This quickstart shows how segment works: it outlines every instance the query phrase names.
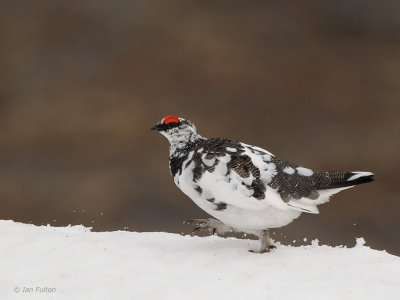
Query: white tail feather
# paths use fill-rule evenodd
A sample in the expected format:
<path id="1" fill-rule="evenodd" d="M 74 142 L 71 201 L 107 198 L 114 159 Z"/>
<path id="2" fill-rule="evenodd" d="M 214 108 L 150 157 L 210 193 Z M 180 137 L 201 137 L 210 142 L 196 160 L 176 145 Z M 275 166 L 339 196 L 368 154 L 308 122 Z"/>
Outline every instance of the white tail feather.
<path id="1" fill-rule="evenodd" d="M 355 174 L 353 175 L 346 180 L 348 181 L 352 181 L 362 177 L 367 177 L 375 174 L 371 173 L 372 172 L 351 172 Z"/>
<path id="2" fill-rule="evenodd" d="M 328 202 L 331 196 L 343 190 L 348 189 L 355 186 L 346 186 L 348 187 L 336 188 L 332 189 L 320 190 L 318 191 L 319 195 L 319 197 L 318 198 L 314 200 L 306 198 L 302 198 L 297 200 L 295 199 L 290 200 L 287 204 L 288 205 L 292 208 L 303 212 L 311 213 L 315 214 L 319 214 L 319 209 L 318 211 L 317 205 L 319 205 Z"/>

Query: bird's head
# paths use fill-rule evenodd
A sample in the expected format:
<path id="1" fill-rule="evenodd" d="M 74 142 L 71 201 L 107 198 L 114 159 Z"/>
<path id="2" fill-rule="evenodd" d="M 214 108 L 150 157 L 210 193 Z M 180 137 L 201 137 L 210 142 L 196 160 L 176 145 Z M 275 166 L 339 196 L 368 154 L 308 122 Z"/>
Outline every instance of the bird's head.
<path id="1" fill-rule="evenodd" d="M 150 129 L 157 131 L 166 137 L 170 143 L 172 148 L 179 148 L 183 146 L 189 142 L 192 142 L 201 137 L 196 133 L 196 127 L 188 120 L 174 116 L 166 116 L 159 122 Z"/>

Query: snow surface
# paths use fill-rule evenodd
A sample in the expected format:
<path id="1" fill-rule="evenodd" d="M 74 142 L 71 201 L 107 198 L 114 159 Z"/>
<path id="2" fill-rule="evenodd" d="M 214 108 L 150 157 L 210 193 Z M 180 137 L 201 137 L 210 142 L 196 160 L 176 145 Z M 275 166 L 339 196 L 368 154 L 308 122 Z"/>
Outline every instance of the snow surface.
<path id="1" fill-rule="evenodd" d="M 37 226 L 0 220 L 0 299 L 147 299 L 372 299 L 400 299 L 400 258 L 365 246 L 363 239 L 357 239 L 357 245 L 353 248 L 319 246 L 317 240 L 308 246 L 293 247 L 280 245 L 269 254 L 251 254 L 247 249 L 258 249 L 258 241 L 215 237 L 194 237 L 165 233 L 142 233 L 121 231 L 113 232 L 93 232 L 82 226 L 63 227 Z"/>

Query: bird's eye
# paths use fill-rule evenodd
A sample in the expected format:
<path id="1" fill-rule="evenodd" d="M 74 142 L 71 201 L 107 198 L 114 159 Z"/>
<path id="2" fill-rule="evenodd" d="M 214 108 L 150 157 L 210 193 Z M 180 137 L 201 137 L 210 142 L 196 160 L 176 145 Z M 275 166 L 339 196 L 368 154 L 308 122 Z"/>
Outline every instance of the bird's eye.
<path id="1" fill-rule="evenodd" d="M 175 123 L 179 123 L 180 121 L 178 117 L 174 116 L 166 116 L 165 118 L 164 116 L 163 122 L 164 124 Z"/>

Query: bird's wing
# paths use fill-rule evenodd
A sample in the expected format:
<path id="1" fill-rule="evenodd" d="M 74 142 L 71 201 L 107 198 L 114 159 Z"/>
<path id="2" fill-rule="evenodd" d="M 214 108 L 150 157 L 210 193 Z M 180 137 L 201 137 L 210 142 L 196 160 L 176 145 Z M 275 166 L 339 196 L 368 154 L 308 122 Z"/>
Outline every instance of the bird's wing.
<path id="1" fill-rule="evenodd" d="M 352 187 L 358 184 L 368 182 L 373 180 L 374 175 L 369 172 L 316 172 L 311 170 L 280 159 L 272 155 L 269 161 L 264 160 L 265 156 L 271 153 L 258 147 L 247 145 L 243 145 L 246 149 L 247 155 L 251 157 L 253 164 L 259 168 L 261 177 L 268 187 L 273 189 L 285 203 L 295 209 L 311 213 L 318 213 L 317 205 L 327 202 L 330 196 L 341 191 Z"/>

